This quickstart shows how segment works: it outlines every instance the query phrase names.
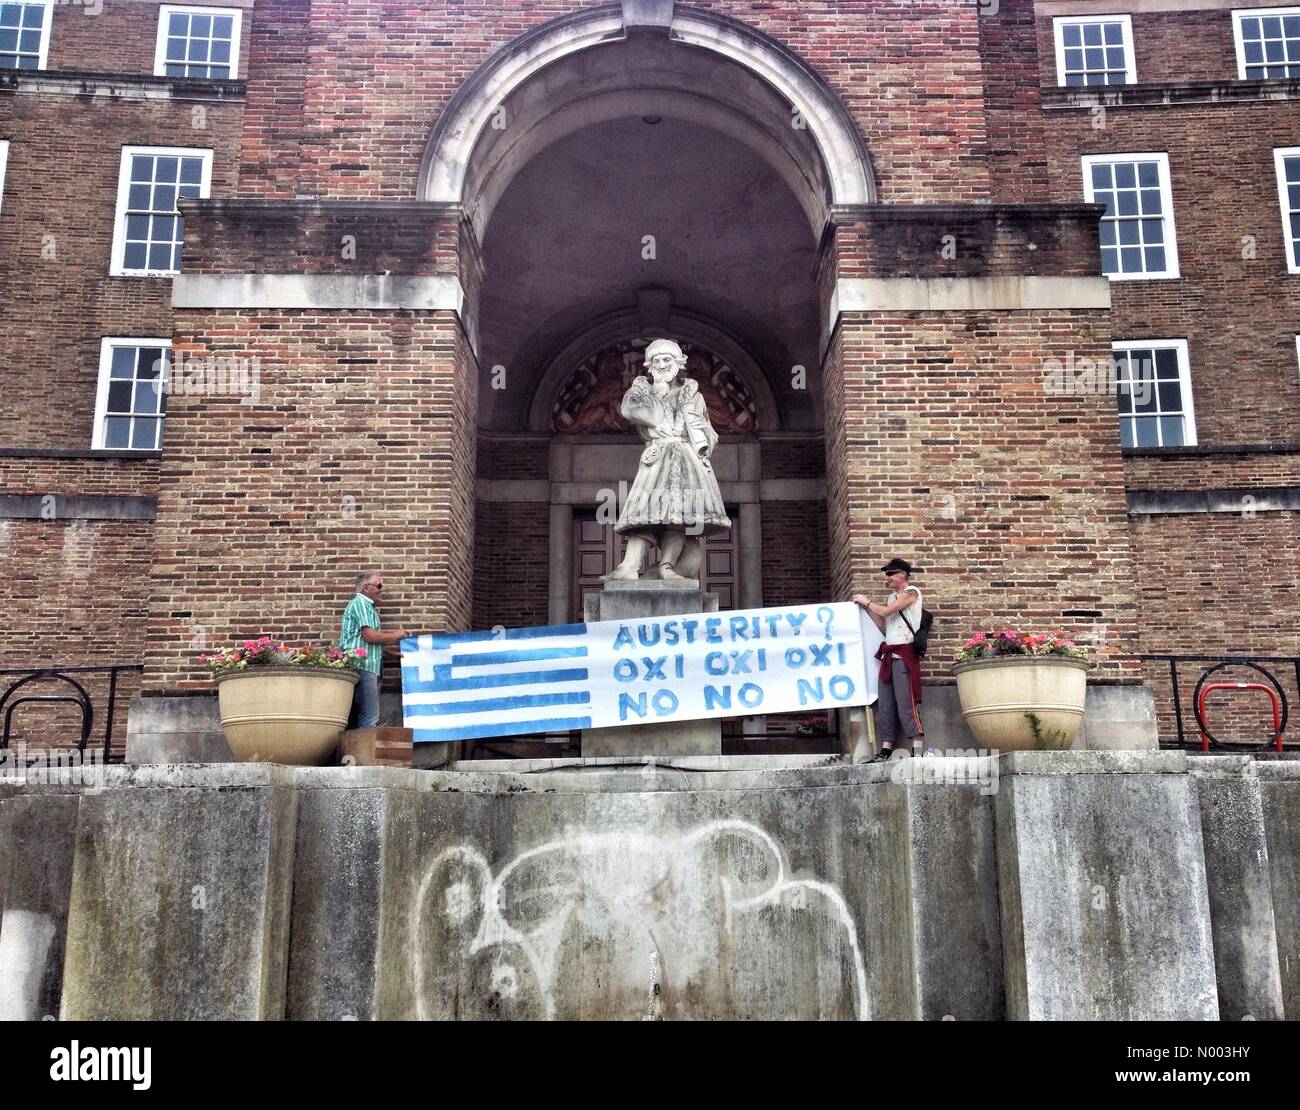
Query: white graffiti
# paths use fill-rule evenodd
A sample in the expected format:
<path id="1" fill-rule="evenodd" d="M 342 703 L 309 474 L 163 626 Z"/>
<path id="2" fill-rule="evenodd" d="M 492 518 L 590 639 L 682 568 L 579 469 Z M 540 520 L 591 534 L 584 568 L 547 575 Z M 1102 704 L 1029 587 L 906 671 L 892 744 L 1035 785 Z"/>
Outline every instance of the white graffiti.
<path id="1" fill-rule="evenodd" d="M 492 1004 L 531 997 L 548 1020 L 557 1016 L 557 990 L 573 990 L 571 965 L 562 966 L 561 951 L 566 942 L 621 950 L 630 966 L 644 969 L 645 952 L 652 953 L 652 983 L 683 982 L 718 971 L 710 940 L 728 946 L 735 930 L 771 928 L 773 940 L 781 934 L 772 924 L 772 912 L 806 916 L 808 925 L 848 966 L 849 984 L 831 984 L 835 991 L 851 990 L 853 1014 L 861 1021 L 870 1017 L 865 964 L 854 916 L 836 885 L 791 874 L 782 845 L 761 827 L 742 820 L 716 820 L 676 837 L 640 832 L 573 830 L 518 855 L 494 874 L 486 856 L 475 846 L 457 845 L 439 851 L 427 861 L 411 911 L 417 1017 L 436 1018 L 429 996 L 433 966 L 454 977 L 459 961 L 490 958 Z M 644 970 L 631 972 L 644 999 Z M 618 976 L 617 960 L 610 953 L 612 977 Z"/>

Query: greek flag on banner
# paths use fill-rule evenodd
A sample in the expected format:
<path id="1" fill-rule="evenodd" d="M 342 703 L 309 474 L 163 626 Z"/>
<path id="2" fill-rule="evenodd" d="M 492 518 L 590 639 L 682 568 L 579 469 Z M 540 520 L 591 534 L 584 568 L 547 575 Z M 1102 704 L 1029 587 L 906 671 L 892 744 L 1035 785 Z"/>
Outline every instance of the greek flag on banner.
<path id="1" fill-rule="evenodd" d="M 402 643 L 403 718 L 418 744 L 721 717 L 867 706 L 876 700 L 878 629 L 856 605 L 840 603 L 707 614 L 703 613 L 561 626 L 407 637 Z"/>

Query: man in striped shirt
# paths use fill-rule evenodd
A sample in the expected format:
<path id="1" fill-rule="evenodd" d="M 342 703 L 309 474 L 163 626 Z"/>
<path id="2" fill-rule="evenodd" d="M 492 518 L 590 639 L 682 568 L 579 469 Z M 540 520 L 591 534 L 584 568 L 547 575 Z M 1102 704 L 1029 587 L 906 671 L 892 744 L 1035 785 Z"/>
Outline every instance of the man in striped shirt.
<path id="1" fill-rule="evenodd" d="M 359 680 L 354 691 L 354 707 L 357 713 L 357 728 L 371 728 L 378 724 L 380 679 L 384 646 L 398 644 L 408 634 L 401 628 L 387 633 L 383 632 L 377 605 L 384 589 L 382 572 L 368 570 L 356 576 L 356 593 L 343 612 L 339 643 L 344 652 L 364 646 L 367 653 L 359 671 Z"/>

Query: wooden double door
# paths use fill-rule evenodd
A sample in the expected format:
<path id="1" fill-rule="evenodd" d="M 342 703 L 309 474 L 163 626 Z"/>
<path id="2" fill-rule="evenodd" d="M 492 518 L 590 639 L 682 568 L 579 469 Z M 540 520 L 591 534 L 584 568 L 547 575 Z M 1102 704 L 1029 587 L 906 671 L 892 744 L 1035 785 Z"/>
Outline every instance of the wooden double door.
<path id="1" fill-rule="evenodd" d="M 625 540 L 615 531 L 613 524 L 600 522 L 594 509 L 583 513 L 575 512 L 573 524 L 573 580 L 570 595 L 573 607 L 570 617 L 574 622 L 583 622 L 585 595 L 601 590 L 602 577 L 612 572 L 622 561 Z M 718 594 L 720 610 L 740 608 L 737 528 L 703 540 L 702 589 Z M 658 554 L 657 550 L 650 552 L 647 564 L 652 566 Z M 729 515 L 736 519 L 735 510 L 728 506 Z"/>

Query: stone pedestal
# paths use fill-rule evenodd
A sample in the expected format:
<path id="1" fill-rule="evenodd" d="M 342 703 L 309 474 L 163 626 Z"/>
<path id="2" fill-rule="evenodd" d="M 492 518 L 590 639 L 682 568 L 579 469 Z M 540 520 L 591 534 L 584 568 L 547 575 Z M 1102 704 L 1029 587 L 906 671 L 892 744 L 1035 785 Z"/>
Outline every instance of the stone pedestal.
<path id="1" fill-rule="evenodd" d="M 587 596 L 584 607 L 584 619 L 589 623 L 614 620 L 636 620 L 674 615 L 718 612 L 718 596 L 703 591 L 697 579 L 662 580 L 648 577 L 633 581 L 616 580 L 606 577 L 601 593 Z M 715 719 L 587 730 L 582 734 L 581 749 L 584 758 L 619 757 L 721 755 L 721 722 Z"/>

